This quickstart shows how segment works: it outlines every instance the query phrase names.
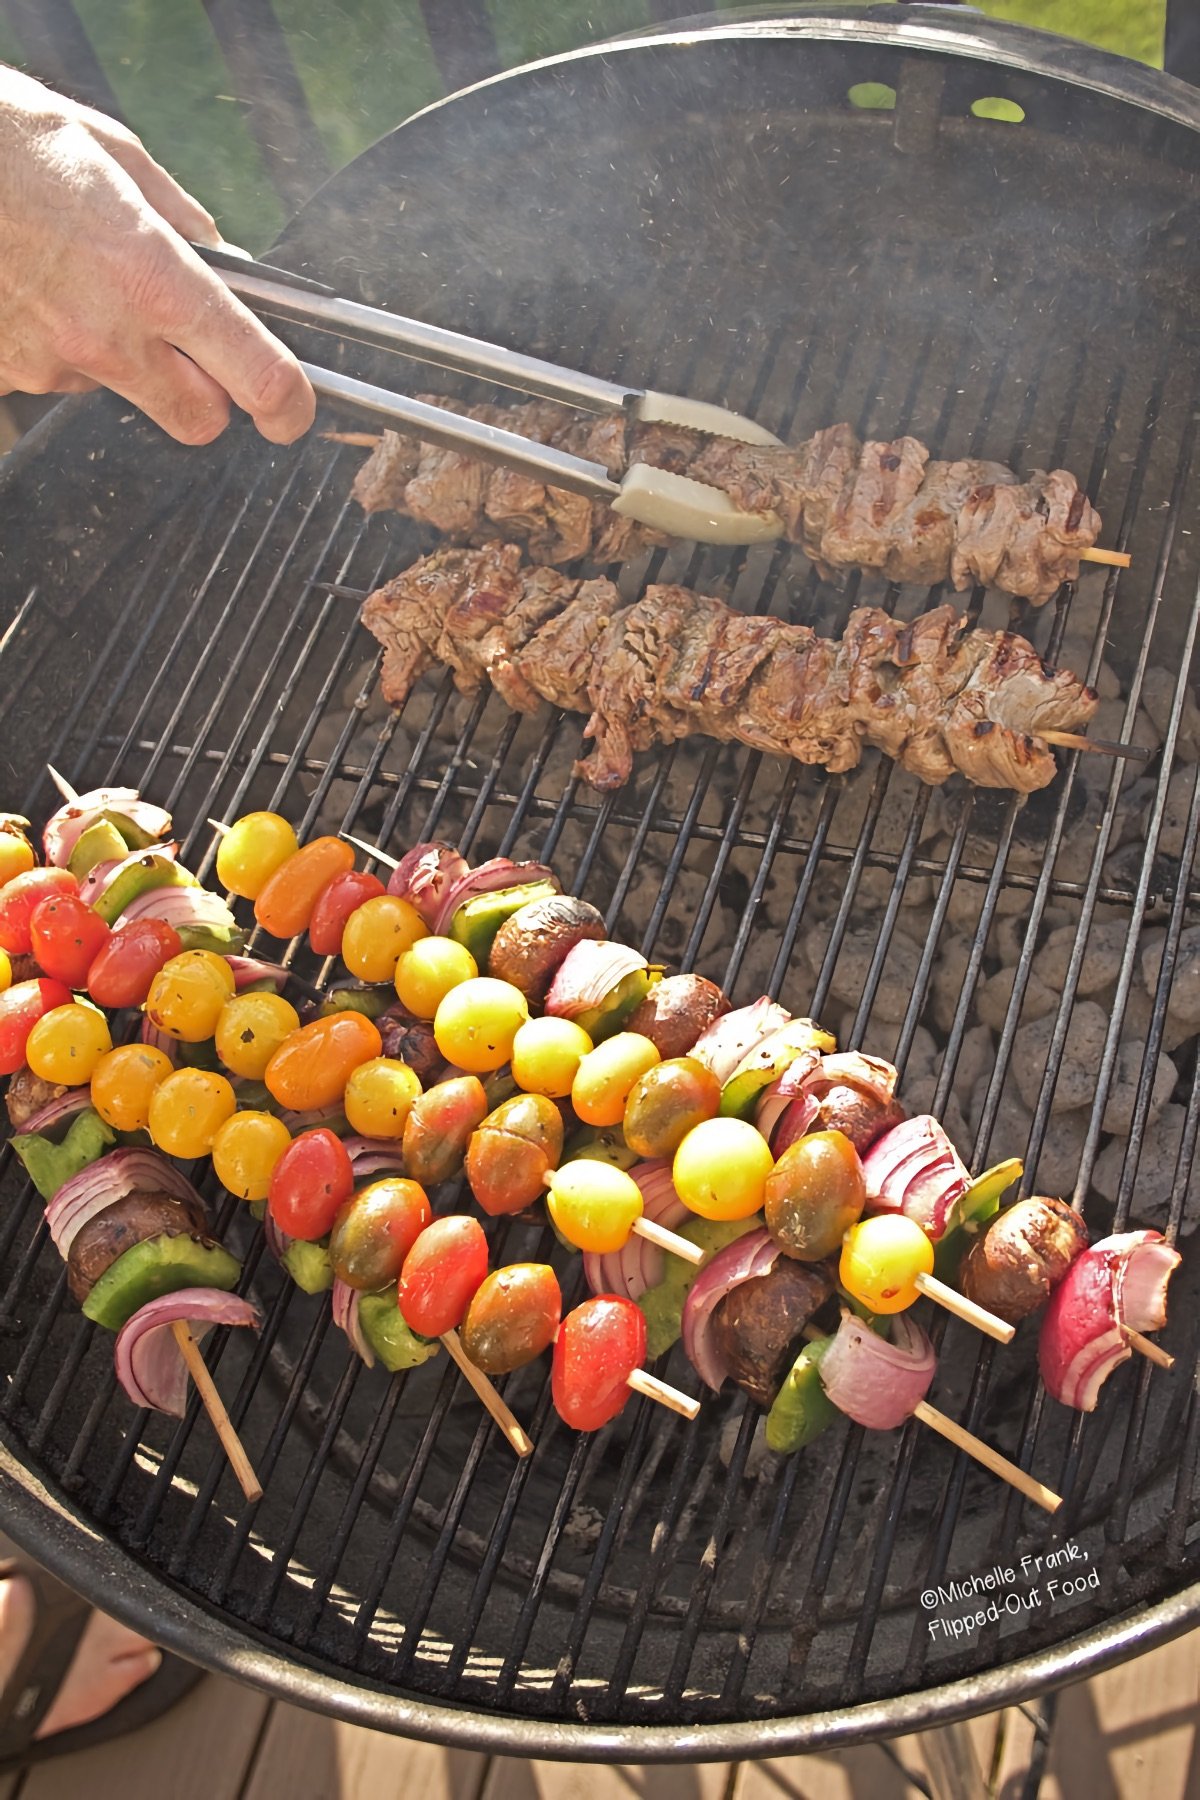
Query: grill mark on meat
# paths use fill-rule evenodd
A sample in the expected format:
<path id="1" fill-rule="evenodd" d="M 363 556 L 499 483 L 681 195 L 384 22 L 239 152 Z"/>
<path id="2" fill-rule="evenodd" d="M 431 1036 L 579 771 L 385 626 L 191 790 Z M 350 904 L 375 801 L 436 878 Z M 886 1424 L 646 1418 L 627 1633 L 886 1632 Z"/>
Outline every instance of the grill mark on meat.
<path id="1" fill-rule="evenodd" d="M 1068 471 L 1037 472 L 1023 483 L 1004 465 L 973 459 L 934 462 L 916 438 L 861 442 L 846 423 L 823 429 L 797 447 L 750 445 L 666 424 L 629 424 L 623 413 L 583 417 L 551 402 L 464 407 L 436 396 L 421 397 L 596 461 L 617 478 L 634 462 L 646 462 L 722 489 L 744 512 L 778 515 L 786 538 L 799 544 L 824 575 L 849 567 L 877 568 L 892 582 L 931 586 L 950 580 L 960 591 L 979 581 L 1042 604 L 1078 573 L 1080 552 L 1094 544 L 1102 522 Z M 555 565 L 591 557 L 599 563 L 616 562 L 666 538 L 614 515 L 604 503 L 541 484 L 536 479 L 387 432 L 354 481 L 354 494 L 367 511 L 390 505 L 465 541 L 482 542 L 494 526 L 525 542 L 532 560 Z"/>

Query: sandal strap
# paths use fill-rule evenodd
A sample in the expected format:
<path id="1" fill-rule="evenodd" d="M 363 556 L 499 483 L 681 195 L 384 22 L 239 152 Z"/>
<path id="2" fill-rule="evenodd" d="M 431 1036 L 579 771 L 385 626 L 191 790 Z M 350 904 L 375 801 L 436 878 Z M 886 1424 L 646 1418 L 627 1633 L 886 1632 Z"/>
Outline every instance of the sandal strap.
<path id="1" fill-rule="evenodd" d="M 35 1600 L 33 1628 L 13 1674 L 0 1693 L 0 1761 L 21 1755 L 31 1744 L 68 1671 L 93 1609 L 78 1594 L 23 1559 L 0 1564 L 0 1579 L 26 1578 Z"/>

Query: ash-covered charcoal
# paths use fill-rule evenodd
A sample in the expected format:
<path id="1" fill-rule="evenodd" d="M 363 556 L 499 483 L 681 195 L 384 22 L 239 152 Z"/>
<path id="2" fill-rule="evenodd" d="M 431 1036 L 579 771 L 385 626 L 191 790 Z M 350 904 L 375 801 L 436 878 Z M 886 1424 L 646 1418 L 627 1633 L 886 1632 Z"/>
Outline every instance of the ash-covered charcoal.
<path id="1" fill-rule="evenodd" d="M 925 782 L 937 784 L 958 770 L 976 784 L 1028 791 L 1048 785 L 1057 771 L 1053 752 L 1037 735 L 1041 729 L 1078 730 L 1091 715 L 1096 698 L 1073 674 L 1048 668 L 1028 641 L 1009 633 L 978 630 L 945 605 L 903 624 L 875 607 L 853 610 L 841 640 L 822 639 L 808 628 L 738 611 L 683 587 L 653 584 L 633 606 L 624 607 L 612 582 L 574 580 L 522 562 L 517 546 L 492 542 L 477 550 L 449 549 L 427 557 L 368 597 L 361 619 L 385 647 L 381 688 L 388 701 L 401 706 L 424 669 L 447 662 L 464 694 L 492 679 L 515 710 L 530 711 L 543 699 L 566 710 L 590 710 L 587 732 L 595 746 L 578 771 L 601 791 L 621 786 L 630 777 L 634 754 L 696 732 L 840 772 L 854 768 L 868 745 L 878 747 Z"/>
<path id="2" fill-rule="evenodd" d="M 435 395 L 421 398 L 599 463 L 615 478 L 639 461 L 699 480 L 726 493 L 743 512 L 779 517 L 785 538 L 801 546 L 823 574 L 854 568 L 879 569 L 889 581 L 929 586 L 951 581 L 959 591 L 981 582 L 1041 605 L 1078 576 L 1080 555 L 1095 543 L 1102 522 L 1073 476 L 1063 470 L 1036 472 L 1024 483 L 1005 465 L 975 459 L 936 461 L 915 437 L 862 442 L 844 422 L 820 431 L 797 447 L 746 444 L 669 425 L 628 423 L 621 413 L 589 418 L 543 400 L 515 406 L 459 406 Z M 667 542 L 660 534 L 615 518 L 608 507 L 511 470 L 494 469 L 465 455 L 387 433 L 359 473 L 352 491 L 366 511 L 392 508 L 466 541 L 478 541 L 495 529 L 523 543 L 534 561 L 559 565 L 589 556 L 600 564 L 626 559 L 650 544 Z"/>

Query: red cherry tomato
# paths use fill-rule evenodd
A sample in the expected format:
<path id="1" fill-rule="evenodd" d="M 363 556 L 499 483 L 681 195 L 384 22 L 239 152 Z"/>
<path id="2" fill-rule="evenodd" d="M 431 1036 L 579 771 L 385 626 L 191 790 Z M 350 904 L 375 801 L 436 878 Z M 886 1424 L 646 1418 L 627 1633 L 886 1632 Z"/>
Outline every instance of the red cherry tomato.
<path id="1" fill-rule="evenodd" d="M 56 894 L 40 901 L 33 911 L 30 922 L 32 954 L 45 974 L 77 990 L 85 986 L 92 962 L 103 949 L 111 934 L 108 924 L 75 894 Z"/>
<path id="2" fill-rule="evenodd" d="M 332 836 L 323 836 L 302 847 L 280 865 L 261 889 L 254 903 L 255 916 L 259 924 L 274 937 L 286 940 L 307 929 L 314 908 L 323 890 L 333 878 L 354 868 L 354 850 L 347 842 Z"/>
<path id="3" fill-rule="evenodd" d="M 9 1075 L 20 1069 L 25 1061 L 26 1042 L 34 1026 L 43 1015 L 60 1006 L 71 1006 L 74 998 L 69 988 L 59 981 L 47 978 L 38 978 L 17 983 L 0 994 L 0 1075 Z"/>
<path id="4" fill-rule="evenodd" d="M 271 1216 L 282 1231 L 292 1238 L 315 1242 L 328 1234 L 339 1209 L 353 1192 L 353 1169 L 347 1150 L 334 1133 L 323 1127 L 300 1134 L 282 1153 L 271 1172 L 268 1193 L 268 1206 Z"/>
<path id="5" fill-rule="evenodd" d="M 0 890 L 0 947 L 15 956 L 31 953 L 31 916 L 38 904 L 52 895 L 79 895 L 79 882 L 66 868 L 44 867 L 31 869 L 15 877 Z"/>
<path id="6" fill-rule="evenodd" d="M 647 1342 L 645 1315 L 633 1301 L 605 1294 L 581 1303 L 563 1320 L 554 1349 L 552 1363 L 552 1394 L 555 1406 L 566 1424 L 578 1431 L 595 1431 L 615 1417 L 629 1398 L 628 1376 L 644 1362 Z"/>
<path id="7" fill-rule="evenodd" d="M 313 909 L 308 928 L 309 943 L 314 953 L 322 957 L 336 955 L 340 952 L 344 927 L 351 913 L 367 900 L 384 895 L 387 889 L 376 875 L 363 871 L 351 870 L 333 878 L 321 892 Z"/>
<path id="8" fill-rule="evenodd" d="M 419 1235 L 404 1261 L 398 1285 L 398 1307 L 410 1329 L 426 1337 L 438 1337 L 461 1322 L 474 1295 L 488 1274 L 488 1248 L 484 1231 L 477 1220 L 460 1214 L 437 1218 Z"/>
<path id="9" fill-rule="evenodd" d="M 87 985 L 90 996 L 99 1005 L 113 1009 L 143 1005 L 148 995 L 154 977 L 168 961 L 182 953 L 183 945 L 179 933 L 165 921 L 147 917 L 122 925 L 113 932 L 87 971 Z"/>

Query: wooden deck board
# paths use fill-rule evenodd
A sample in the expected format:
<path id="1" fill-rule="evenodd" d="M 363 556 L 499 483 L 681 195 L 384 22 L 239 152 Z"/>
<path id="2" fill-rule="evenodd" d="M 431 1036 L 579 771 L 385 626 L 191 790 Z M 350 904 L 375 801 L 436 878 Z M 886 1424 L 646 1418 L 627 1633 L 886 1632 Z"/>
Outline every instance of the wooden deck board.
<path id="1" fill-rule="evenodd" d="M 297 1707 L 276 1702 L 237 1800 L 279 1800 L 279 1796 L 295 1796 L 297 1800 L 376 1800 L 385 1795 L 403 1796 L 407 1800 L 479 1800 L 489 1760 L 478 1753 L 459 1751 L 345 1724 Z M 228 1800 L 214 1791 L 209 1800 Z"/>
<path id="2" fill-rule="evenodd" d="M 614 1765 L 572 1764 L 498 1757 L 493 1758 L 480 1800 L 725 1800 L 734 1770 L 727 1764 L 653 1765 Z"/>
<path id="3" fill-rule="evenodd" d="M 19 1800 L 76 1800 L 85 1792 L 94 1800 L 234 1800 L 239 1794 L 271 1702 L 259 1692 L 229 1680 L 208 1677 L 171 1712 L 139 1731 L 87 1752 L 60 1757 L 30 1769 L 19 1788 Z"/>

